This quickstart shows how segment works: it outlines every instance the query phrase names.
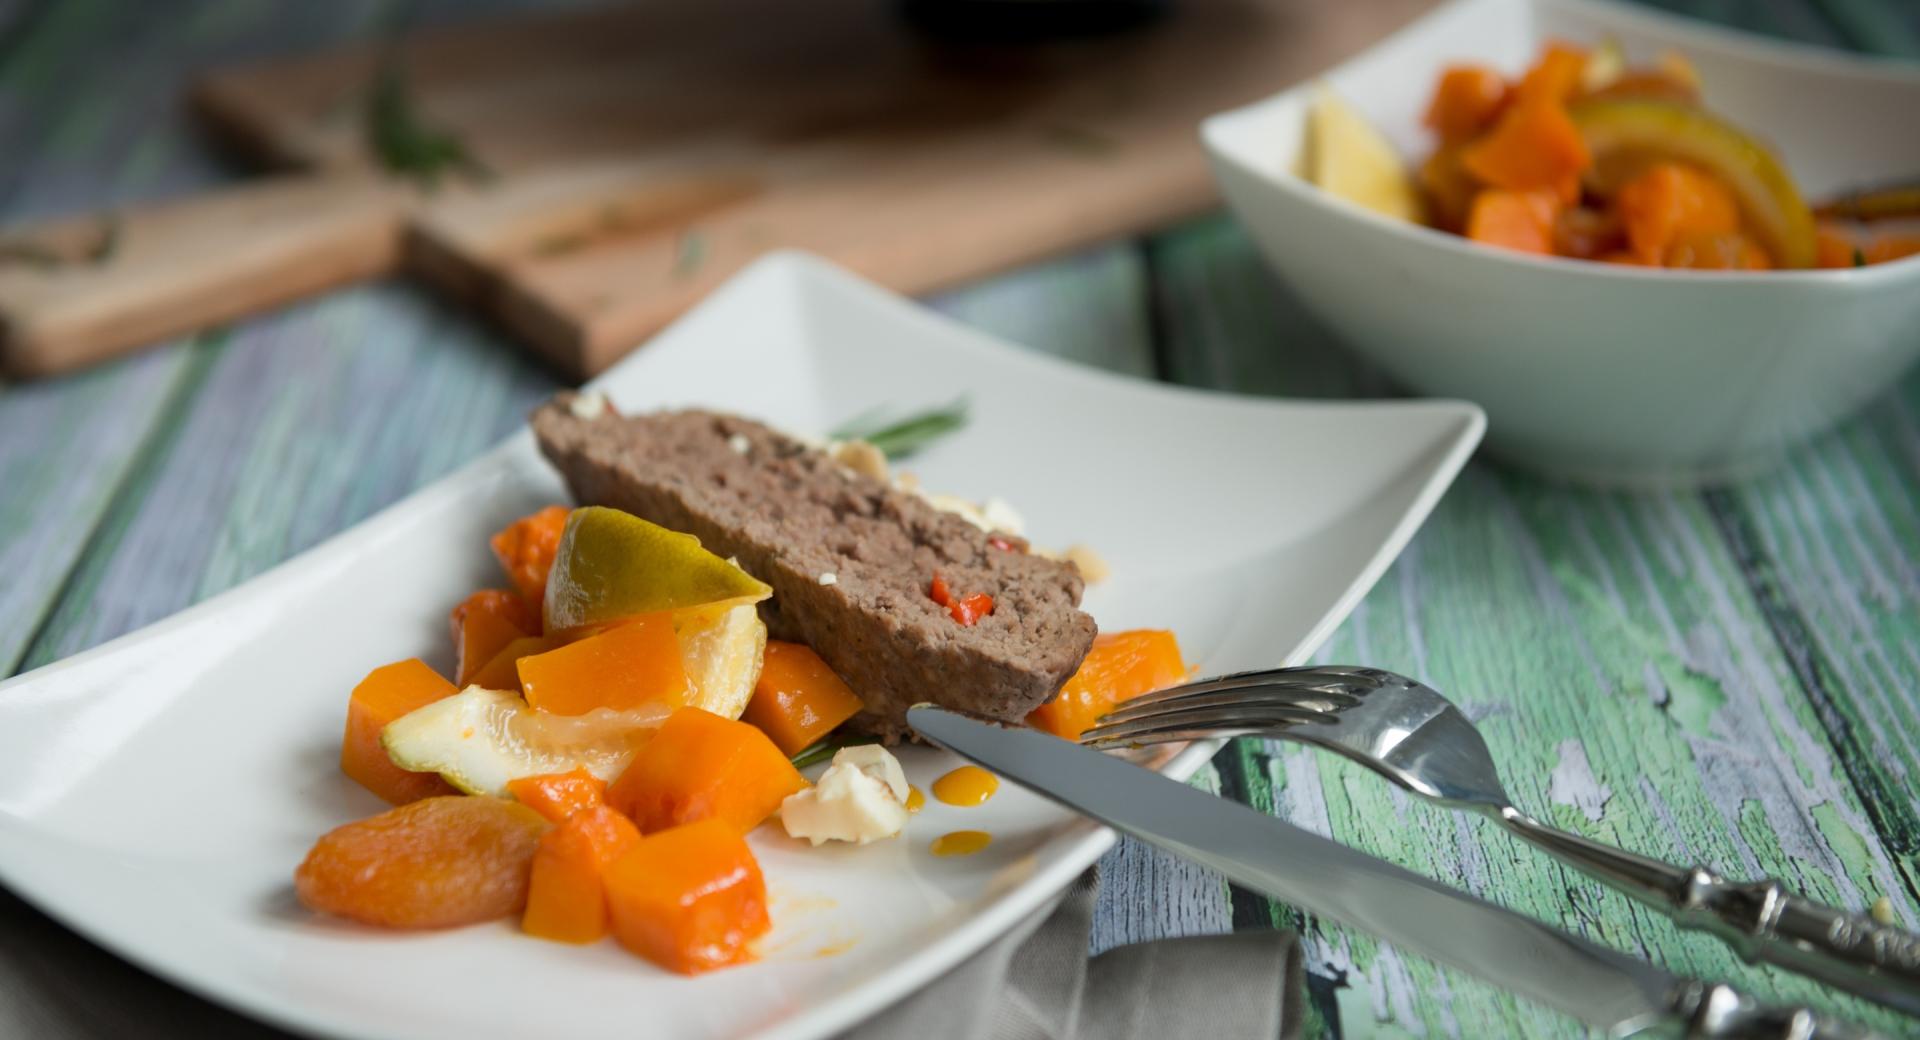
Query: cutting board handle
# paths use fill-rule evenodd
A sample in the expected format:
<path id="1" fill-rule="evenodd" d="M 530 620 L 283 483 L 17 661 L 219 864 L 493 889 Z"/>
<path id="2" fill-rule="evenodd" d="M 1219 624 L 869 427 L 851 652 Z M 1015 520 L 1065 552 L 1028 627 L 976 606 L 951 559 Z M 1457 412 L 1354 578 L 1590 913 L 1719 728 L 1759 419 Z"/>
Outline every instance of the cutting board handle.
<path id="1" fill-rule="evenodd" d="M 116 213 L 65 218 L 0 234 L 0 373 L 12 379 L 46 376 L 102 361 L 153 341 L 201 329 L 326 288 L 387 273 L 397 266 L 410 194 L 407 188 L 362 173 L 295 174 Z"/>

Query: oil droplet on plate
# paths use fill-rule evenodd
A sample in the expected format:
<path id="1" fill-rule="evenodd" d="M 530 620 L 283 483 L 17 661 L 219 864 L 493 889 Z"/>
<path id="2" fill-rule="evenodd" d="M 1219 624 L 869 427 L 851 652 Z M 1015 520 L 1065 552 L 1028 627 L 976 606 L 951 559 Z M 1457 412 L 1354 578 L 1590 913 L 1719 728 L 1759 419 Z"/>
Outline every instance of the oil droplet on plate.
<path id="1" fill-rule="evenodd" d="M 931 842 L 930 851 L 937 856 L 954 856 L 967 855 L 979 852 L 988 846 L 991 840 L 991 835 L 985 831 L 964 830 L 945 834 Z"/>
<path id="2" fill-rule="evenodd" d="M 925 793 L 916 786 L 909 785 L 909 790 L 905 806 L 910 813 L 917 813 L 925 805 Z"/>
<path id="3" fill-rule="evenodd" d="M 953 806 L 975 806 L 985 803 L 996 791 L 1000 781 L 993 774 L 976 766 L 968 765 L 954 769 L 936 780 L 932 786 L 932 792 L 939 801 Z"/>

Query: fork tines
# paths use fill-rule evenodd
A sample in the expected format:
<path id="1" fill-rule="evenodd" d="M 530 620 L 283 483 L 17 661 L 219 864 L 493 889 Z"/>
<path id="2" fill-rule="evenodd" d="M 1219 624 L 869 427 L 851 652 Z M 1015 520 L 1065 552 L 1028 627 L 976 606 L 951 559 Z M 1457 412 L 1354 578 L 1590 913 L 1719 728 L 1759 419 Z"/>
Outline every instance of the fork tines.
<path id="1" fill-rule="evenodd" d="M 1099 719 L 1095 726 L 1080 736 L 1081 743 L 1096 747 L 1136 746 L 1187 740 L 1253 734 L 1302 724 L 1331 722 L 1340 710 L 1357 705 L 1363 696 L 1387 682 L 1391 676 L 1374 669 L 1333 666 L 1311 666 L 1242 672 L 1195 681 L 1134 698 Z"/>

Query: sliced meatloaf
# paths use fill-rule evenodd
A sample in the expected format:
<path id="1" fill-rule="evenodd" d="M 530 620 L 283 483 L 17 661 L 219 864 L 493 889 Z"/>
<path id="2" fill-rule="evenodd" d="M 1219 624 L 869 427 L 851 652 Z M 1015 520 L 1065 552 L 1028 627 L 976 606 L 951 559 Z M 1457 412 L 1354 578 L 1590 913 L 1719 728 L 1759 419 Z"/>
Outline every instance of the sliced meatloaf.
<path id="1" fill-rule="evenodd" d="M 1096 634 L 1094 620 L 1078 608 L 1084 582 L 1072 565 L 1025 552 L 1023 541 L 991 537 L 965 520 L 871 476 L 842 467 L 822 452 L 748 419 L 702 411 L 667 412 L 628 417 L 593 407 L 574 408 L 574 395 L 562 393 L 534 413 L 532 424 L 542 450 L 582 504 L 608 505 L 695 536 L 718 555 L 734 557 L 746 570 L 772 586 L 776 595 L 761 607 L 772 637 L 807 643 L 851 686 L 866 708 L 853 724 L 893 742 L 907 732 L 904 711 L 923 700 L 1015 722 L 1052 697 L 1080 664 Z M 971 625 L 962 625 L 929 595 L 936 571 L 955 595 L 989 594 L 994 610 Z"/>

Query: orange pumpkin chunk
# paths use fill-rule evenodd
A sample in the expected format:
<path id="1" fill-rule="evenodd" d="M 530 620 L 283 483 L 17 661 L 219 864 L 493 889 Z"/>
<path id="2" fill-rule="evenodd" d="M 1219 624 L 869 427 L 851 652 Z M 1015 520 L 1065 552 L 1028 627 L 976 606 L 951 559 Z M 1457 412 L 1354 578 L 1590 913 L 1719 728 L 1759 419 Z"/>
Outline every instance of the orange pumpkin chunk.
<path id="1" fill-rule="evenodd" d="M 390 723 L 416 709 L 455 693 L 457 688 L 417 658 L 378 667 L 354 688 L 350 697 L 340 757 L 341 769 L 346 775 L 386 801 L 396 805 L 455 792 L 438 774 L 410 772 L 394 765 L 380 741 L 381 732 Z"/>
<path id="2" fill-rule="evenodd" d="M 1027 718 L 1029 726 L 1075 741 L 1102 716 L 1127 699 L 1183 682 L 1188 673 L 1172 631 L 1143 629 L 1101 634 L 1097 636 L 1086 658 L 1054 699 L 1034 710 Z"/>
<path id="3" fill-rule="evenodd" d="M 607 791 L 608 803 L 631 818 L 645 834 L 706 819 L 718 819 L 741 834 L 763 822 L 787 796 L 806 788 L 806 781 L 764 732 L 746 723 L 727 719 L 698 708 L 685 706 L 672 714 Z"/>
<path id="4" fill-rule="evenodd" d="M 1514 191 L 1552 189 L 1566 202 L 1576 201 L 1578 190 L 1578 175 L 1591 165 L 1591 156 L 1579 131 L 1563 107 L 1554 102 L 1525 98 L 1509 106 L 1487 134 L 1464 149 L 1461 155 L 1462 166 L 1486 184 Z"/>
<path id="5" fill-rule="evenodd" d="M 1535 254 L 1553 254 L 1556 218 L 1560 207 L 1555 194 L 1543 191 L 1510 191 L 1489 189 L 1478 194 L 1469 213 L 1465 234 L 1470 240 Z"/>
<path id="6" fill-rule="evenodd" d="M 641 840 L 641 834 L 628 819 L 604 805 L 578 811 L 541 838 L 532 861 L 526 908 L 521 922 L 524 932 L 553 941 L 580 944 L 596 942 L 607 934 L 608 913 L 604 877 L 607 867 Z"/>
<path id="7" fill-rule="evenodd" d="M 503 647 L 466 681 L 471 685 L 477 685 L 487 689 L 517 691 L 522 689 L 517 664 L 521 658 L 545 653 L 561 645 L 560 639 L 544 636 L 528 636 L 512 640 Z"/>
<path id="8" fill-rule="evenodd" d="M 623 946 L 671 971 L 695 974 L 753 959 L 749 944 L 770 930 L 764 877 L 741 834 L 717 820 L 704 820 L 644 837 L 606 870 L 605 890 L 614 934 Z"/>
<path id="9" fill-rule="evenodd" d="M 579 715 L 602 707 L 622 711 L 650 704 L 684 705 L 689 695 L 689 685 L 671 615 L 664 612 L 640 616 L 553 650 L 520 659 L 517 664 L 520 686 L 531 706 L 560 715 Z"/>
<path id="10" fill-rule="evenodd" d="M 1507 98 L 1507 84 L 1496 70 L 1480 65 L 1456 65 L 1446 68 L 1436 86 L 1435 92 L 1424 114 L 1423 122 L 1440 136 L 1443 144 L 1469 140 L 1483 131 L 1496 117 Z"/>
<path id="11" fill-rule="evenodd" d="M 504 590 L 488 589 L 475 592 L 452 610 L 449 619 L 457 654 L 457 685 L 465 686 L 472 676 L 509 642 L 539 633 L 541 626 L 539 617 L 517 594 Z"/>
<path id="12" fill-rule="evenodd" d="M 1517 99 L 1563 104 L 1579 89 L 1587 61 L 1587 51 L 1564 41 L 1555 40 L 1549 42 L 1534 66 L 1529 69 L 1515 89 Z"/>
<path id="13" fill-rule="evenodd" d="M 516 521 L 494 535 L 489 542 L 513 586 L 538 616 L 542 607 L 547 582 L 570 509 L 555 504 Z"/>
<path id="14" fill-rule="evenodd" d="M 311 909 L 378 926 L 402 929 L 443 928 L 486 921 L 517 913 L 526 901 L 529 866 L 547 824 L 538 814 L 521 805 L 486 797 L 447 796 L 425 799 L 337 828 L 320 838 L 294 874 L 299 901 Z"/>
<path id="15" fill-rule="evenodd" d="M 518 778 L 507 781 L 507 789 L 517 801 L 533 809 L 551 822 L 560 823 L 576 813 L 604 805 L 607 783 L 594 776 L 582 766 L 569 772 Z"/>
<path id="16" fill-rule="evenodd" d="M 765 651 L 763 668 L 741 720 L 761 729 L 785 755 L 791 756 L 808 747 L 862 709 L 862 702 L 816 653 L 803 644 L 769 641 Z"/>
<path id="17" fill-rule="evenodd" d="M 1620 187 L 1614 199 L 1633 252 L 1651 263 L 1658 263 L 1671 245 L 1682 237 L 1697 235 L 1731 235 L 1740 231 L 1740 211 L 1734 194 L 1717 178 L 1697 168 L 1678 162 L 1658 162 Z"/>

